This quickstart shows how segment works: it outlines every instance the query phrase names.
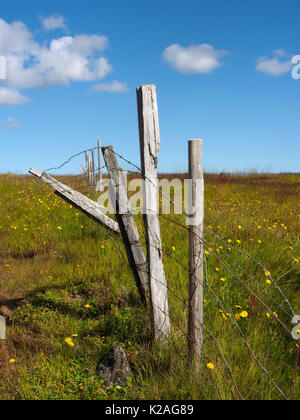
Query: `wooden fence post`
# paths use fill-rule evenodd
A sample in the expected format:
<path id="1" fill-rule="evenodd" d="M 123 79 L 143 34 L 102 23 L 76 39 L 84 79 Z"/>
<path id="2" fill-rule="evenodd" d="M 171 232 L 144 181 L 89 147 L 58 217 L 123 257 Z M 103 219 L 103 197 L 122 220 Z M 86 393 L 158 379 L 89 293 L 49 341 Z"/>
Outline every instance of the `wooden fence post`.
<path id="1" fill-rule="evenodd" d="M 86 168 L 86 172 L 88 180 L 88 184 L 89 182 L 90 173 L 89 170 L 90 172 L 89 163 L 89 155 L 88 151 L 85 152 Z"/>
<path id="2" fill-rule="evenodd" d="M 201 366 L 201 362 L 203 351 L 203 324 L 204 320 L 203 313 L 203 242 L 204 198 L 203 163 L 202 151 L 203 145 L 201 140 L 189 140 L 189 176 L 190 180 L 189 205 L 191 218 L 189 224 L 189 294 L 189 312 L 188 335 L 190 360 L 194 362 L 195 369 L 198 373 Z"/>
<path id="3" fill-rule="evenodd" d="M 124 172 L 119 167 L 113 146 L 102 148 L 103 155 L 107 169 L 114 191 L 112 199 L 115 200 L 116 208 L 116 215 L 126 250 L 129 264 L 133 273 L 142 301 L 145 302 L 148 291 L 147 262 L 133 215 L 130 209 L 129 200 L 127 190 L 127 185 L 124 179 Z"/>
<path id="4" fill-rule="evenodd" d="M 2 316 L 0 316 L 0 340 L 5 340 L 6 338 L 6 319 Z"/>
<path id="5" fill-rule="evenodd" d="M 34 169 L 30 169 L 29 173 L 39 178 L 46 183 L 55 189 L 55 194 L 57 195 L 89 217 L 99 223 L 103 224 L 107 228 L 112 231 L 116 233 L 120 233 L 119 227 L 117 222 L 111 219 L 103 213 L 106 209 L 94 201 L 64 184 L 58 181 L 49 175 L 48 174 L 44 174 Z"/>
<path id="6" fill-rule="evenodd" d="M 96 184 L 96 180 L 95 167 L 95 153 L 93 149 L 92 151 L 92 185 L 95 189 Z"/>
<path id="7" fill-rule="evenodd" d="M 103 176 L 102 171 L 102 167 L 101 150 L 101 142 L 102 141 L 98 140 L 98 157 L 99 179 L 98 181 L 99 189 L 100 192 L 103 192 L 102 177 Z"/>
<path id="8" fill-rule="evenodd" d="M 160 146 L 160 138 L 158 112 L 156 89 L 156 85 L 144 85 L 137 89 L 138 118 L 139 124 L 141 162 L 144 190 L 143 192 L 144 196 L 143 202 L 144 206 L 144 222 L 146 234 L 150 291 L 150 295 L 155 335 L 156 339 L 160 341 L 164 341 L 169 333 L 170 329 L 168 298 L 168 292 L 162 258 L 162 250 L 160 228 L 158 213 L 158 187 L 157 172 L 158 154 Z"/>
<path id="9" fill-rule="evenodd" d="M 88 174 L 88 184 L 91 185 L 92 183 L 92 166 L 89 152 L 87 150 L 86 155 L 87 172 Z"/>

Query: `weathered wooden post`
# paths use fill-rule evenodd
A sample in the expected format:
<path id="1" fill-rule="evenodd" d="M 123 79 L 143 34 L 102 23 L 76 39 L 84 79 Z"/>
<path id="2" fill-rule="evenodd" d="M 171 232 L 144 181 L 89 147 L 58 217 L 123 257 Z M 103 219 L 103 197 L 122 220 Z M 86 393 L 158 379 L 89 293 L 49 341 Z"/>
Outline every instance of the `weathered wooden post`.
<path id="1" fill-rule="evenodd" d="M 2 316 L 0 316 L 0 340 L 5 340 L 6 338 L 6 319 Z"/>
<path id="2" fill-rule="evenodd" d="M 112 183 L 113 193 L 112 200 L 115 200 L 116 212 L 116 217 L 118 221 L 123 240 L 126 250 L 129 264 L 133 273 L 142 301 L 146 302 L 146 296 L 149 294 L 148 289 L 147 263 L 142 244 L 141 244 L 138 231 L 130 206 L 127 190 L 127 185 L 124 179 L 124 173 L 119 167 L 113 147 L 109 145 L 109 147 L 102 148 L 102 152 L 110 179 Z"/>
<path id="3" fill-rule="evenodd" d="M 144 222 L 146 234 L 147 246 L 150 293 L 151 305 L 155 336 L 157 340 L 164 341 L 170 331 L 167 282 L 166 281 L 162 258 L 162 250 L 160 228 L 158 213 L 158 186 L 157 173 L 158 155 L 160 147 L 160 137 L 156 89 L 156 85 L 144 85 L 137 89 L 138 116 L 139 124 L 140 145 L 142 173 L 144 182 L 143 194 L 144 214 Z"/>
<path id="4" fill-rule="evenodd" d="M 94 189 L 96 186 L 96 181 L 95 164 L 95 153 L 93 149 L 92 151 L 92 175 L 91 173 L 92 177 L 92 185 Z"/>
<path id="5" fill-rule="evenodd" d="M 204 320 L 203 313 L 203 259 L 204 255 L 203 250 L 203 232 L 204 210 L 204 184 L 203 173 L 202 140 L 197 139 L 189 141 L 189 176 L 190 180 L 189 203 L 189 212 L 191 217 L 189 221 L 189 308 L 188 336 L 190 360 L 194 362 L 195 369 L 199 372 L 201 366 L 201 362 L 203 350 L 203 324 Z"/>
<path id="6" fill-rule="evenodd" d="M 99 191 L 102 192 L 103 192 L 102 177 L 103 177 L 102 168 L 101 150 L 101 142 L 102 141 L 98 140 L 98 165 L 99 171 L 98 169 L 99 175 L 99 181 L 98 179 Z"/>
<path id="7" fill-rule="evenodd" d="M 86 164 L 88 179 L 88 183 L 90 186 L 91 182 L 91 166 L 89 153 L 87 150 L 85 153 L 86 160 Z"/>

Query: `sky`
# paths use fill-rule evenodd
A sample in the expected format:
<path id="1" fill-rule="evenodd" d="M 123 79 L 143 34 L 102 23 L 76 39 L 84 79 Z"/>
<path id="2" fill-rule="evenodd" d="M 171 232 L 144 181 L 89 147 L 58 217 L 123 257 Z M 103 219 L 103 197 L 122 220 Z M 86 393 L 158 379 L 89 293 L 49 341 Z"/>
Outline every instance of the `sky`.
<path id="1" fill-rule="evenodd" d="M 136 87 L 145 84 L 156 84 L 157 90 L 161 137 L 159 168 L 161 172 L 186 171 L 188 165 L 188 139 L 202 138 L 204 145 L 204 166 L 209 172 L 244 171 L 300 172 L 300 80 L 295 56 L 300 54 L 300 2 L 295 0 L 278 1 L 200 0 L 111 0 L 61 1 L 11 0 L 0 5 L 0 172 L 25 173 L 32 167 L 41 171 L 58 166 L 71 156 L 83 150 L 95 147 L 99 138 L 104 146 L 112 144 L 117 152 L 140 166 L 136 95 Z M 66 173 L 77 173 L 84 160 L 83 156 L 72 161 L 62 169 Z"/>

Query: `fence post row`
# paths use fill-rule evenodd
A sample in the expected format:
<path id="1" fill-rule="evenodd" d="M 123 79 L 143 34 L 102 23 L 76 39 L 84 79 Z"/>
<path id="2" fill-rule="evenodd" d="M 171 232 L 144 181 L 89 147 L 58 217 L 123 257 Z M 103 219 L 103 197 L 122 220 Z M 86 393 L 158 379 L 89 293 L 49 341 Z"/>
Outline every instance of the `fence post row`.
<path id="1" fill-rule="evenodd" d="M 102 152 L 110 179 L 112 182 L 113 191 L 112 202 L 116 204 L 116 216 L 118 221 L 124 244 L 125 244 L 129 264 L 133 273 L 142 301 L 145 302 L 148 294 L 147 262 L 133 215 L 130 209 L 129 200 L 127 190 L 127 184 L 125 181 L 123 171 L 119 168 L 116 156 L 112 146 L 102 148 Z"/>
<path id="2" fill-rule="evenodd" d="M 143 187 L 144 222 L 146 234 L 150 292 L 151 307 L 156 339 L 163 341 L 165 340 L 170 331 L 169 311 L 168 302 L 168 292 L 162 258 L 162 250 L 160 228 L 158 213 L 158 189 L 157 170 L 158 156 L 160 145 L 160 137 L 156 89 L 156 85 L 142 85 L 137 91 L 138 116 L 140 141 L 141 164 L 143 179 Z"/>
<path id="3" fill-rule="evenodd" d="M 199 371 L 201 367 L 201 362 L 203 351 L 203 324 L 204 320 L 203 311 L 203 259 L 204 255 L 203 248 L 203 232 L 204 210 L 204 191 L 203 168 L 203 162 L 202 151 L 203 147 L 202 140 L 189 140 L 189 169 L 190 185 L 191 191 L 189 191 L 189 212 L 191 217 L 189 231 L 189 310 L 188 333 L 189 348 L 190 360 L 194 362 L 195 370 Z"/>

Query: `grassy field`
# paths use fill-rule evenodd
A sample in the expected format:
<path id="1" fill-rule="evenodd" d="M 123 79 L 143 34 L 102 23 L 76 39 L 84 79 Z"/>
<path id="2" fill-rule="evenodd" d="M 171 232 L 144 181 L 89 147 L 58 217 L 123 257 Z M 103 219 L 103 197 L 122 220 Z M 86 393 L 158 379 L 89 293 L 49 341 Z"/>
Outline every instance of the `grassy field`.
<path id="1" fill-rule="evenodd" d="M 8 319 L 7 341 L 0 342 L 0 399 L 241 399 L 279 399 L 283 398 L 245 345 L 244 336 L 260 362 L 288 399 L 300 399 L 300 346 L 259 301 L 225 269 L 215 255 L 222 257 L 245 284 L 257 293 L 283 323 L 292 329 L 292 314 L 283 297 L 270 279 L 270 273 L 289 300 L 295 312 L 300 314 L 300 175 L 207 175 L 205 195 L 206 226 L 218 234 L 225 242 L 206 236 L 205 341 L 203 367 L 199 377 L 189 368 L 185 335 L 187 327 L 187 284 L 188 238 L 187 231 L 161 217 L 162 237 L 166 275 L 170 290 L 169 295 L 172 332 L 169 343 L 162 347 L 152 342 L 148 310 L 142 305 L 126 260 L 121 241 L 54 195 L 53 190 L 30 177 L 0 174 L 0 313 Z M 106 390 L 96 374 L 97 361 L 115 344 L 121 344 L 126 351 L 134 375 L 126 387 L 116 387 Z M 233 250 L 231 246 L 249 253 L 263 264 L 264 270 L 253 261 Z M 183 223 L 183 217 L 172 215 L 174 221 Z M 139 216 L 136 221 L 142 234 L 142 221 Z M 67 184 L 76 184 L 77 179 L 70 177 Z M 238 323 L 240 330 L 235 329 L 232 318 Z"/>

